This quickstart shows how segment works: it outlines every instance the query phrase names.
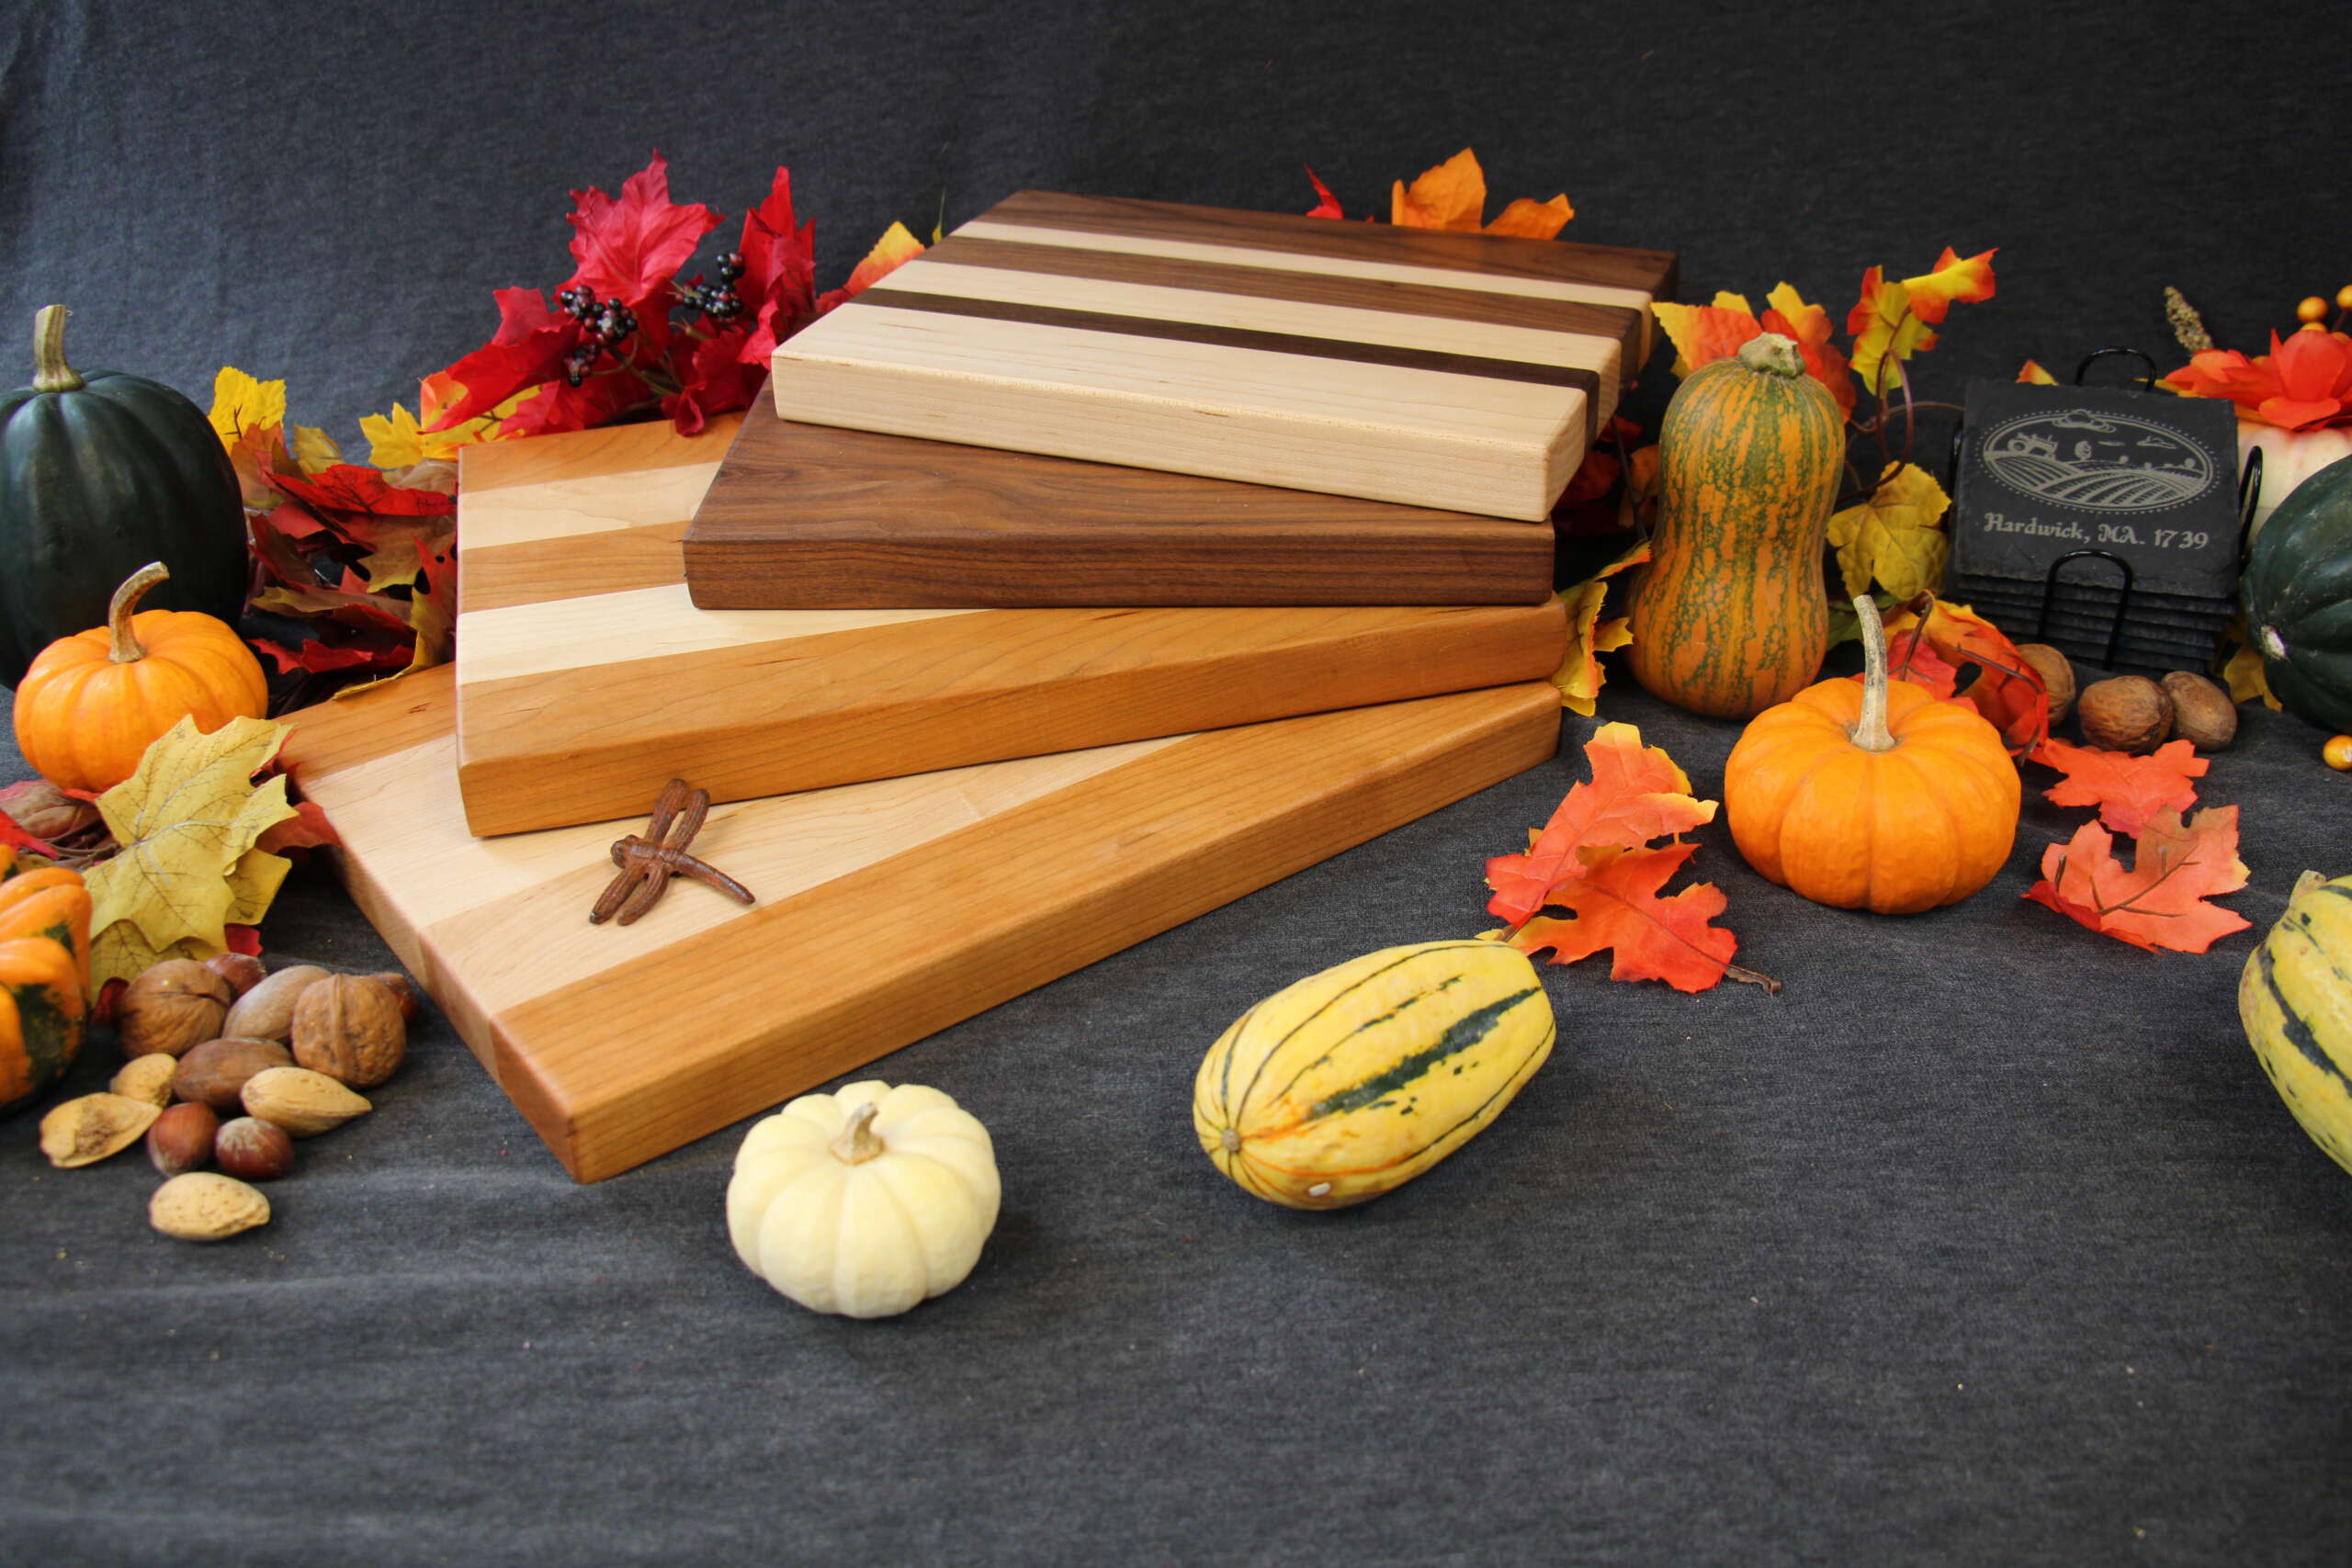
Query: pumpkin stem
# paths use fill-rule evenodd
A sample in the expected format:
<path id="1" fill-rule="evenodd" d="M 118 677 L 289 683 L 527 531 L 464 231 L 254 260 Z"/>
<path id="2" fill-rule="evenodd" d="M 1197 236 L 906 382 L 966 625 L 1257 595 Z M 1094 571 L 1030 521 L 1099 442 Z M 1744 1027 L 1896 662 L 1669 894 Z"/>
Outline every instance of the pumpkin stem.
<path id="1" fill-rule="evenodd" d="M 111 661 L 118 664 L 135 662 L 147 657 L 147 649 L 136 639 L 132 618 L 139 600 L 154 586 L 169 579 L 168 568 L 160 562 L 153 562 L 140 570 L 119 586 L 111 599 L 108 615 Z"/>
<path id="2" fill-rule="evenodd" d="M 1885 635 L 1878 606 L 1869 594 L 1856 595 L 1853 604 L 1860 622 L 1865 661 L 1864 695 L 1860 719 L 1849 734 L 1856 746 L 1875 753 L 1893 750 L 1896 743 L 1888 728 L 1886 717 L 1889 681 Z"/>
<path id="3" fill-rule="evenodd" d="M 1745 344 L 1736 351 L 1739 361 L 1752 370 L 1793 378 L 1804 377 L 1807 370 L 1796 342 L 1782 334 L 1767 332 Z"/>
<path id="4" fill-rule="evenodd" d="M 844 1163 L 852 1165 L 861 1164 L 883 1153 L 886 1147 L 885 1142 L 872 1133 L 871 1124 L 878 1113 L 878 1104 L 869 1101 L 856 1108 L 847 1127 L 831 1145 L 831 1151 Z"/>
<path id="5" fill-rule="evenodd" d="M 70 313 L 64 306 L 53 304 L 43 308 L 37 313 L 34 333 L 35 373 L 31 389 L 40 393 L 70 392 L 84 388 L 85 381 L 65 361 L 62 344 L 65 321 Z"/>

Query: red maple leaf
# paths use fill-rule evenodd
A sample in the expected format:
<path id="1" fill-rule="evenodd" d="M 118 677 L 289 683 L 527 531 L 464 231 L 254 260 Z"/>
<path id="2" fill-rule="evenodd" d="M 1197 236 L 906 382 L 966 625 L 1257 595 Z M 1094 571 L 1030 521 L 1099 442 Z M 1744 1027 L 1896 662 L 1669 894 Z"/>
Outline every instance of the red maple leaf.
<path id="1" fill-rule="evenodd" d="M 1573 963 L 1605 948 L 1613 950 L 1612 980 L 1661 980 L 1679 990 L 1696 993 L 1713 987 L 1726 976 L 1779 990 L 1777 982 L 1728 963 L 1738 946 L 1733 933 L 1709 923 L 1727 907 L 1724 894 L 1712 884 L 1696 884 L 1663 899 L 1657 892 L 1698 849 L 1696 843 L 1681 842 L 1651 849 L 1604 852 L 1590 862 L 1584 876 L 1554 891 L 1553 900 L 1574 912 L 1573 919 L 1540 918 L 1528 921 L 1507 940 L 1530 955 L 1549 946 L 1555 964 Z"/>
<path id="2" fill-rule="evenodd" d="M 739 348 L 739 356 L 744 363 L 765 367 L 777 344 L 813 317 L 815 307 L 814 224 L 798 222 L 792 203 L 788 168 L 778 166 L 767 198 L 745 215 L 738 250 L 745 269 L 734 286 L 751 326 Z"/>
<path id="3" fill-rule="evenodd" d="M 765 373 L 764 362 L 745 362 L 741 352 L 747 333 L 741 331 L 726 332 L 692 345 L 690 350 L 673 357 L 680 360 L 681 390 L 662 398 L 660 407 L 680 434 L 697 435 L 711 417 L 748 407 Z"/>
<path id="4" fill-rule="evenodd" d="M 2049 844 L 2041 862 L 2042 879 L 2021 896 L 2064 914 L 2087 928 L 2149 950 L 2204 953 L 2217 939 L 2248 928 L 2249 922 L 2233 911 L 2204 901 L 2245 887 L 2248 870 L 2238 857 L 2238 807 L 2209 807 L 2184 824 L 2178 811 L 2165 810 L 2150 819 L 2140 836 L 2132 868 L 2128 871 L 2112 856 L 2113 838 L 2096 822 L 2086 822 L 2066 844 Z"/>
<path id="5" fill-rule="evenodd" d="M 461 387 L 464 395 L 429 428 L 439 430 L 489 413 L 519 391 L 562 377 L 565 359 L 582 341 L 584 329 L 575 319 L 551 310 L 540 290 L 516 288 L 495 290 L 502 321 L 490 344 L 460 358 L 442 372 Z"/>
<path id="6" fill-rule="evenodd" d="M 1940 700 L 1954 697 L 1961 669 L 1939 653 L 1933 644 L 1915 630 L 1898 633 L 1888 640 L 1889 678 L 1924 686 Z M 1860 672 L 1853 678 L 1859 681 L 1864 678 Z"/>
<path id="7" fill-rule="evenodd" d="M 2177 739 L 2143 757 L 2079 746 L 2047 738 L 2027 758 L 2066 775 L 2045 792 L 2046 797 L 2060 807 L 2098 807 L 2099 822 L 2115 831 L 2137 837 L 2154 814 L 2168 809 L 2177 814 L 2194 804 L 2198 795 L 2193 781 L 2208 773 L 2210 761 L 2196 756 L 2191 742 Z"/>
<path id="8" fill-rule="evenodd" d="M 1917 630 L 1948 669 L 1973 665 L 1977 676 L 1957 695 L 1995 726 L 2013 757 L 2026 754 L 2049 736 L 2049 695 L 2040 677 L 1998 628 L 1968 607 L 1948 604 L 1924 592 L 1886 621 L 1892 663 L 1898 644 L 1905 648 L 1905 664 L 1915 668 L 1922 657 L 1912 644 L 1902 644 L 1901 633 Z M 1917 682 L 1935 689 L 1937 679 Z"/>
<path id="9" fill-rule="evenodd" d="M 720 216 L 701 204 L 680 205 L 671 201 L 666 162 L 656 150 L 645 170 L 626 179 L 618 200 L 595 187 L 571 193 L 575 208 L 569 220 L 576 231 L 570 248 L 579 265 L 564 287 L 586 286 L 601 299 L 616 298 L 636 308 L 659 296 L 659 312 L 666 317 L 670 280 L 695 252 L 703 236 L 719 224 Z"/>
<path id="10" fill-rule="evenodd" d="M 1621 722 L 1602 726 L 1584 747 L 1592 779 L 1574 784 L 1544 829 L 1532 836 L 1528 852 L 1497 857 L 1487 863 L 1486 878 L 1494 894 L 1487 908 L 1515 926 L 1527 920 L 1547 902 L 1559 902 L 1560 889 L 1587 876 L 1587 852 L 1639 846 L 1659 837 L 1683 832 L 1713 819 L 1717 804 L 1692 798 L 1689 778 L 1662 749 L 1644 747 L 1637 727 Z"/>
<path id="11" fill-rule="evenodd" d="M 272 825 L 255 840 L 255 848 L 273 852 L 281 852 L 287 850 L 337 846 L 341 840 L 321 808 L 312 801 L 291 802 L 297 815 Z"/>
<path id="12" fill-rule="evenodd" d="M 1318 204 L 1304 215 L 1310 217 L 1340 220 L 1344 216 L 1338 199 L 1320 179 L 1311 166 L 1302 165 L 1318 197 Z"/>

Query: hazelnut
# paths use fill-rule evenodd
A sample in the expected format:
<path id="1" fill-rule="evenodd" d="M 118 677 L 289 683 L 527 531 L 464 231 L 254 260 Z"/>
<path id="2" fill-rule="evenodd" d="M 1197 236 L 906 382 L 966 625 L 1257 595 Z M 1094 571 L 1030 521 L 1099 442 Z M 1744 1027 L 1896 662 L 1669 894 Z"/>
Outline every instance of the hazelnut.
<path id="1" fill-rule="evenodd" d="M 2183 671 L 2165 674 L 2160 685 L 2173 701 L 2176 734 L 2189 740 L 2199 750 L 2225 750 L 2233 742 L 2238 718 L 2236 705 L 2218 684 L 2202 675 Z"/>
<path id="2" fill-rule="evenodd" d="M 237 1108 L 243 1087 L 254 1075 L 268 1068 L 292 1065 L 293 1058 L 285 1046 L 274 1042 L 228 1038 L 199 1044 L 181 1059 L 174 1081 L 174 1093 L 179 1100 L 202 1103 L 220 1112 L 232 1112 Z"/>
<path id="3" fill-rule="evenodd" d="M 229 982 L 198 961 L 174 958 L 154 964 L 130 981 L 115 1004 L 114 1021 L 121 1049 L 127 1057 L 160 1052 L 178 1056 L 196 1044 L 219 1037 L 232 998 Z"/>
<path id="4" fill-rule="evenodd" d="M 131 1058 L 108 1083 L 108 1092 L 156 1105 L 159 1109 L 171 1105 L 173 1097 L 172 1087 L 178 1061 L 168 1054 L 155 1053 Z"/>
<path id="5" fill-rule="evenodd" d="M 2169 736 L 2173 716 L 2173 700 L 2156 682 L 2139 676 L 2119 676 L 2097 682 L 2079 694 L 2077 713 L 2084 738 L 2093 747 L 2114 751 L 2143 753 L 2153 750 Z"/>
<path id="6" fill-rule="evenodd" d="M 399 1004 L 403 1023 L 413 1023 L 418 1015 L 420 1005 L 415 989 L 406 975 L 397 972 L 383 972 L 368 976 L 391 992 Z"/>
<path id="7" fill-rule="evenodd" d="M 157 1189 L 149 1204 L 149 1218 L 153 1228 L 176 1238 L 194 1241 L 217 1241 L 267 1223 L 271 1216 L 268 1200 L 253 1187 L 233 1179 L 210 1172 L 190 1172 L 172 1178 Z"/>
<path id="8" fill-rule="evenodd" d="M 151 1125 L 144 1138 L 149 1158 L 158 1171 L 167 1178 L 205 1166 L 213 1156 L 215 1136 L 220 1120 L 208 1105 L 183 1102 L 165 1109 Z"/>
<path id="9" fill-rule="evenodd" d="M 232 952 L 215 955 L 204 961 L 206 965 L 230 983 L 233 999 L 241 998 L 266 977 L 266 968 L 259 959 L 248 954 Z"/>
<path id="10" fill-rule="evenodd" d="M 107 1158 L 138 1141 L 161 1114 L 159 1106 L 112 1093 L 97 1093 L 62 1102 L 45 1114 L 40 1125 L 40 1146 L 56 1168 L 74 1168 Z"/>
<path id="11" fill-rule="evenodd" d="M 214 1155 L 222 1172 L 246 1181 L 266 1181 L 284 1176 L 291 1167 L 294 1150 L 289 1134 L 277 1125 L 252 1116 L 242 1116 L 220 1124 L 215 1138 Z"/>
<path id="12" fill-rule="evenodd" d="M 2054 725 L 2064 720 L 2074 706 L 2077 692 L 2076 680 L 2071 662 L 2062 651 L 2049 645 L 2030 643 L 2017 645 L 2017 651 L 2042 681 L 2049 696 L 2049 721 Z"/>
<path id="13" fill-rule="evenodd" d="M 222 1026 L 222 1034 L 242 1038 L 285 1041 L 290 1033 L 293 1008 L 302 991 L 314 982 L 327 977 L 329 971 L 315 965 L 294 965 L 269 975 L 236 1000 Z"/>
<path id="14" fill-rule="evenodd" d="M 324 1134 L 373 1109 L 369 1101 L 334 1078 L 302 1067 L 270 1067 L 247 1081 L 241 1098 L 245 1112 L 284 1129 L 298 1139 Z"/>
<path id="15" fill-rule="evenodd" d="M 401 1065 L 405 1050 L 405 1027 L 398 1000 L 390 989 L 368 977 L 336 974 L 305 988 L 293 1011 L 292 1043 L 295 1062 L 357 1089 L 369 1089 L 388 1080 Z"/>

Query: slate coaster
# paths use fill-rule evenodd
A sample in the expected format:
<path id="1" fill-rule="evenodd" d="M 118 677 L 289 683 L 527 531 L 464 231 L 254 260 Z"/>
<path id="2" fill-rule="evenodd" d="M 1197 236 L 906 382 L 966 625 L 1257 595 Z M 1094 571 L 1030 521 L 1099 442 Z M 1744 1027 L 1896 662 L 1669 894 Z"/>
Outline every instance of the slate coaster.
<path id="1" fill-rule="evenodd" d="M 2234 413 L 2226 402 L 2102 387 L 2059 387 L 1984 380 L 1970 383 L 1952 530 L 1952 573 L 2041 581 L 2052 561 L 2072 550 L 2107 549 L 2131 563 L 2136 597 L 2142 591 L 2221 600 L 2235 592 L 2239 525 Z M 2069 568 L 2068 576 L 2099 577 L 2087 568 Z"/>

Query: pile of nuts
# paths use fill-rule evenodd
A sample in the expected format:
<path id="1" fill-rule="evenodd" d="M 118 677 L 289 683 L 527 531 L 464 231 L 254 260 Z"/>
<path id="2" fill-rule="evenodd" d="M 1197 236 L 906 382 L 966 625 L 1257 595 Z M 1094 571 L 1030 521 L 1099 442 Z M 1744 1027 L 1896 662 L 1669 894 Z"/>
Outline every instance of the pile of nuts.
<path id="1" fill-rule="evenodd" d="M 2233 742 L 2237 726 L 2236 705 L 2225 691 L 2207 677 L 2189 671 L 2172 671 L 2160 682 L 2132 674 L 2098 681 L 2077 694 L 2075 671 L 2064 652 L 2043 644 L 2022 644 L 2017 649 L 2041 677 L 2050 695 L 2050 721 L 2054 727 L 2072 710 L 2076 714 L 2086 743 L 2099 750 L 2145 754 L 2173 737 L 2188 739 L 2198 750 L 2224 750 Z"/>
<path id="2" fill-rule="evenodd" d="M 269 1201 L 254 1184 L 283 1178 L 292 1168 L 295 1141 L 324 1134 L 373 1108 L 360 1092 L 386 1082 L 401 1066 L 417 999 L 403 975 L 336 975 L 315 965 L 295 965 L 271 974 L 254 957 L 229 953 L 207 961 L 166 959 L 132 979 L 117 1000 L 114 1017 L 125 1064 L 104 1092 L 61 1102 L 40 1121 L 40 1148 L 60 1169 L 96 1164 L 142 1140 L 153 1167 L 166 1178 L 149 1203 L 150 1224 L 166 1235 L 195 1241 L 220 1240 L 269 1222 Z"/>

